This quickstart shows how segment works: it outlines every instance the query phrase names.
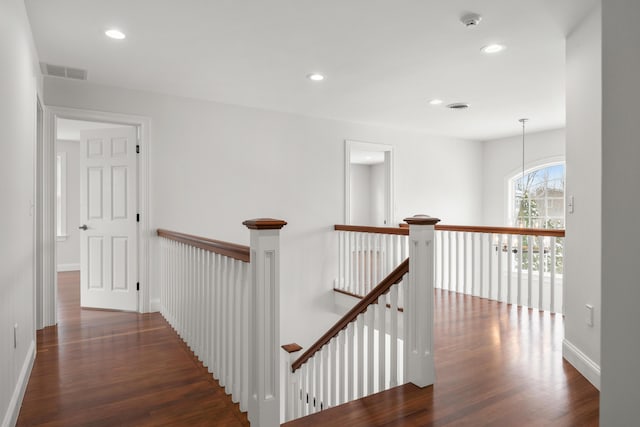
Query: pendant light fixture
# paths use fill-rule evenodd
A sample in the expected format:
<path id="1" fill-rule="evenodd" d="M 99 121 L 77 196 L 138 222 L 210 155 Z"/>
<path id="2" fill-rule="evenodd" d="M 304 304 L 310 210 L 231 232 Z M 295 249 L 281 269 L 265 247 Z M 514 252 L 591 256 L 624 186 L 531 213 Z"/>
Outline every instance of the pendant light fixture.
<path id="1" fill-rule="evenodd" d="M 530 119 L 526 118 L 522 118 L 518 120 L 522 125 L 522 172 L 520 186 L 521 196 L 523 199 L 527 197 L 525 190 L 525 132 L 525 128 L 526 122 Z M 522 227 L 525 225 L 521 222 L 519 225 Z"/>
<path id="2" fill-rule="evenodd" d="M 526 118 L 522 118 L 518 120 L 522 125 L 522 168 L 521 185 L 521 189 L 524 196 L 525 186 L 524 182 L 525 170 L 525 126 L 526 122 L 530 119 Z"/>

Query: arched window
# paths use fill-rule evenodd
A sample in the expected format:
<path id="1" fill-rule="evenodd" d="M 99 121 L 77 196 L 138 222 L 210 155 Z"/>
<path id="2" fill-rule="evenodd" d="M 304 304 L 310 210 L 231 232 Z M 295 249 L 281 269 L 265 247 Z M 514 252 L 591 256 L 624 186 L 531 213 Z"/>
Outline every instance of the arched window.
<path id="1" fill-rule="evenodd" d="M 525 172 L 524 179 L 521 173 L 514 176 L 509 180 L 510 194 L 510 207 L 509 218 L 512 225 L 516 227 L 535 228 L 551 228 L 556 229 L 565 227 L 565 165 L 563 161 L 557 163 L 547 164 Z"/>

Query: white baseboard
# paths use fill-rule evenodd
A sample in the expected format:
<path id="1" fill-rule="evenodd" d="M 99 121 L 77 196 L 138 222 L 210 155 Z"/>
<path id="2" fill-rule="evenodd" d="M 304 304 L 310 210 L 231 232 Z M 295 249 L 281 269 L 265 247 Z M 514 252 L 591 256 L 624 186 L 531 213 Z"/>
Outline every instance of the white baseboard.
<path id="1" fill-rule="evenodd" d="M 600 390 L 601 369 L 599 365 L 593 361 L 576 346 L 566 339 L 563 339 L 563 357 L 573 366 L 595 387 Z"/>
<path id="2" fill-rule="evenodd" d="M 18 417 L 23 399 L 35 359 L 35 342 L 31 341 L 27 356 L 23 364 L 18 380 L 2 423 L 2 427 L 13 427 L 17 422 Z"/>
<path id="3" fill-rule="evenodd" d="M 78 263 L 76 264 L 58 264 L 57 268 L 57 272 L 77 271 L 81 270 L 80 269 L 80 264 Z"/>
<path id="4" fill-rule="evenodd" d="M 150 312 L 157 312 L 161 311 L 161 306 L 160 299 L 158 298 L 156 299 L 152 299 L 150 302 Z"/>

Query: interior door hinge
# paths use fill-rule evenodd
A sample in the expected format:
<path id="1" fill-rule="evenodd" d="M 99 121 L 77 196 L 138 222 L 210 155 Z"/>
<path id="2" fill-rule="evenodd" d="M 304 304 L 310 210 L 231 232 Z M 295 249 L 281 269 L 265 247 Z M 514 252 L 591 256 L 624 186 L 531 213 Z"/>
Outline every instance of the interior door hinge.
<path id="1" fill-rule="evenodd" d="M 138 212 L 136 215 L 136 222 L 138 222 L 139 224 L 140 220 L 140 215 Z"/>
<path id="2" fill-rule="evenodd" d="M 136 153 L 138 153 L 139 155 L 140 151 L 140 145 L 136 145 Z"/>
<path id="3" fill-rule="evenodd" d="M 136 287 L 136 291 L 139 291 L 140 289 L 140 284 L 141 283 L 137 282 Z"/>

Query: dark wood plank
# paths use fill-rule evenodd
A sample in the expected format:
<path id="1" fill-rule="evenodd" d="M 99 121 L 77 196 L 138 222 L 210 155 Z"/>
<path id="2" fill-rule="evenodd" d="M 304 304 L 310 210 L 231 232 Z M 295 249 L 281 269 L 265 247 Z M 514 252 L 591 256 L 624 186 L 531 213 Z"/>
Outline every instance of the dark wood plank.
<path id="1" fill-rule="evenodd" d="M 79 309 L 79 274 L 75 273 L 59 273 L 59 325 L 38 332 L 38 349 L 36 361 L 31 375 L 18 421 L 17 426 L 207 426 L 211 425 L 232 426 L 248 426 L 247 419 L 167 323 L 158 313 L 146 314 L 89 310 Z"/>
<path id="2" fill-rule="evenodd" d="M 441 290 L 435 290 L 435 347 L 436 385 L 422 389 L 409 384 L 284 424 L 289 427 L 319 425 L 348 427 L 361 426 L 460 426 L 597 426 L 599 414 L 599 392 L 562 357 L 563 320 L 561 316 Z"/>

